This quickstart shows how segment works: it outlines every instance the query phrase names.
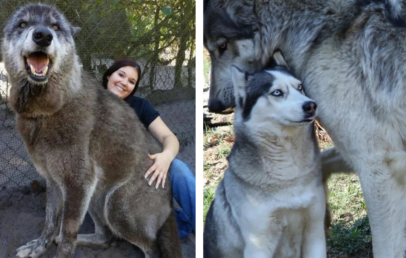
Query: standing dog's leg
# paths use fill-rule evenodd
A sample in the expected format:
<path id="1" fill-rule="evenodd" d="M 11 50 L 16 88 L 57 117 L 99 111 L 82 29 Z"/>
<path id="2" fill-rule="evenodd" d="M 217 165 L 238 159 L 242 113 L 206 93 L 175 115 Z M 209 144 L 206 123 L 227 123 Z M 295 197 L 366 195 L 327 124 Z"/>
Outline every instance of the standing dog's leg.
<path id="1" fill-rule="evenodd" d="M 63 155 L 57 155 L 57 159 L 54 170 L 58 176 L 59 183 L 62 189 L 63 203 L 63 210 L 61 223 L 60 240 L 57 250 L 56 258 L 70 258 L 74 256 L 78 231 L 86 213 L 97 183 L 97 178 L 94 170 L 91 168 L 90 159 L 86 153 L 81 151 L 80 148 L 73 148 L 69 151 L 71 155 L 66 155 L 66 153 L 60 153 Z"/>
<path id="2" fill-rule="evenodd" d="M 328 178 L 334 173 L 350 173 L 354 172 L 352 168 L 346 163 L 336 148 L 331 148 L 321 152 L 321 158 L 322 166 L 323 178 Z"/>
<path id="3" fill-rule="evenodd" d="M 25 245 L 20 247 L 15 251 L 17 252 L 16 256 L 20 258 L 27 257 L 35 258 L 38 257 L 44 253 L 53 241 L 56 235 L 59 231 L 60 214 L 62 202 L 61 201 L 61 193 L 59 188 L 56 184 L 52 179 L 47 179 L 46 198 L 46 214 L 45 227 L 42 232 L 41 236 L 37 239 L 31 241 Z"/>
<path id="4" fill-rule="evenodd" d="M 375 258 L 398 258 L 405 257 L 406 245 L 406 234 L 405 230 L 406 222 L 406 206 L 404 205 L 406 198 L 406 190 L 404 185 L 400 185 L 396 179 L 392 175 L 386 164 L 386 162 L 363 162 L 359 174 L 365 200 L 367 205 L 368 213 L 371 229 L 373 244 L 373 253 Z"/>
<path id="5" fill-rule="evenodd" d="M 93 234 L 79 234 L 77 237 L 77 245 L 89 246 L 98 247 L 107 247 L 112 237 L 112 234 L 107 225 L 103 222 L 103 218 L 100 217 L 100 215 L 103 215 L 100 211 L 104 211 L 102 205 L 101 207 L 95 206 L 99 208 L 99 214 L 92 209 L 89 209 L 89 213 L 91 216 L 95 226 L 95 233 Z"/>

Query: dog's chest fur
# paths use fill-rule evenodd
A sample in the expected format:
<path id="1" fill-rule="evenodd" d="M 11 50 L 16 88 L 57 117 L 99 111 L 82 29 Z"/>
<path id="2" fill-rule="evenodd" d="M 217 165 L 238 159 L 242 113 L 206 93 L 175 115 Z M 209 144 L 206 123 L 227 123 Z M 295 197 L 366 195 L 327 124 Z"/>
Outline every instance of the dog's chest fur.
<path id="1" fill-rule="evenodd" d="M 276 244 L 276 257 L 300 257 L 303 239 L 304 231 L 309 214 L 309 208 L 317 201 L 315 189 L 318 185 L 315 179 L 309 185 L 297 185 L 284 190 L 277 190 L 273 192 L 262 191 L 254 187 L 236 187 L 225 182 L 226 187 L 227 197 L 234 217 L 241 231 L 242 235 L 247 236 L 255 243 L 262 245 Z M 231 173 L 227 173 L 225 180 L 232 180 L 235 185 L 239 180 Z"/>

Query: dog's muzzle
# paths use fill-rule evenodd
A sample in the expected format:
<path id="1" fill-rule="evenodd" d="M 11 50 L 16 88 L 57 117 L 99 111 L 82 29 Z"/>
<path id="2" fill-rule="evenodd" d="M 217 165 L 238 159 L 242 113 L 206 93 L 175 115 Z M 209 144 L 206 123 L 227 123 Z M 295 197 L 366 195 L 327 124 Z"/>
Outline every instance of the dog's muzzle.
<path id="1" fill-rule="evenodd" d="M 50 46 L 52 42 L 53 38 L 52 32 L 46 28 L 37 28 L 33 31 L 32 38 L 33 42 L 35 43 L 40 51 L 35 51 L 28 54 L 24 56 L 25 67 L 29 76 L 32 80 L 36 82 L 43 83 L 47 81 L 49 72 L 51 65 L 50 57 L 46 52 L 46 48 Z"/>
<path id="2" fill-rule="evenodd" d="M 48 77 L 49 67 L 50 69 L 51 64 L 49 56 L 45 53 L 41 51 L 37 51 L 39 52 L 34 52 L 24 57 L 25 64 L 27 72 L 31 79 L 37 82 L 43 82 L 47 81 Z"/>

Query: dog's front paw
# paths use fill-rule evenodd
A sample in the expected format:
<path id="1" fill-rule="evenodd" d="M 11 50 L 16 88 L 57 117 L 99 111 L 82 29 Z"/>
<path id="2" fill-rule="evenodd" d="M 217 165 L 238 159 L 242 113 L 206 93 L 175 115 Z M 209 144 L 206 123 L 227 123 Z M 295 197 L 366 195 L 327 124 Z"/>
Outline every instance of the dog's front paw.
<path id="1" fill-rule="evenodd" d="M 25 258 L 29 257 L 32 258 L 36 258 L 45 253 L 46 249 L 46 243 L 45 243 L 39 239 L 37 239 L 29 242 L 25 245 L 20 247 L 16 250 L 16 256 L 19 258 Z"/>

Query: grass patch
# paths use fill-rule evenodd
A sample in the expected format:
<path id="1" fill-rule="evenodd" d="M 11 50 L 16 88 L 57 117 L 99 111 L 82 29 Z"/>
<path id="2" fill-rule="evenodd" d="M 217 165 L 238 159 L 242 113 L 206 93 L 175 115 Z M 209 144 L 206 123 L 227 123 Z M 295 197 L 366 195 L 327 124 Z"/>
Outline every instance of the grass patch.
<path id="1" fill-rule="evenodd" d="M 218 148 L 217 158 L 218 157 L 219 158 L 225 158 L 229 155 L 231 151 L 231 147 L 229 146 L 222 146 Z"/>
<path id="2" fill-rule="evenodd" d="M 226 143 L 230 143 L 234 142 L 234 138 L 233 133 L 232 126 L 229 126 L 224 129 L 220 130 L 218 129 L 206 128 L 205 131 L 203 138 L 203 144 L 204 150 L 214 147 L 226 142 Z"/>
<path id="3" fill-rule="evenodd" d="M 327 239 L 328 253 L 334 255 L 342 255 L 349 254 L 366 253 L 367 256 L 361 256 L 367 258 L 372 251 L 372 242 L 369 222 L 366 216 L 362 218 L 357 220 L 352 224 L 341 222 L 335 225 L 331 229 L 331 235 Z"/>
<path id="4" fill-rule="evenodd" d="M 334 258 L 348 257 L 367 258 L 372 257 L 372 241 L 369 223 L 366 211 L 366 207 L 361 187 L 358 176 L 354 174 L 338 174 L 331 177 L 328 182 L 329 194 L 329 202 L 331 210 L 332 222 L 332 226 L 330 229 L 330 234 L 327 238 L 327 248 L 329 257 Z"/>
<path id="5" fill-rule="evenodd" d="M 215 195 L 215 189 L 217 188 L 217 184 L 215 187 L 208 187 L 204 189 L 204 212 L 204 224 L 205 222 L 207 213 L 209 210 L 211 204 L 214 199 Z"/>

